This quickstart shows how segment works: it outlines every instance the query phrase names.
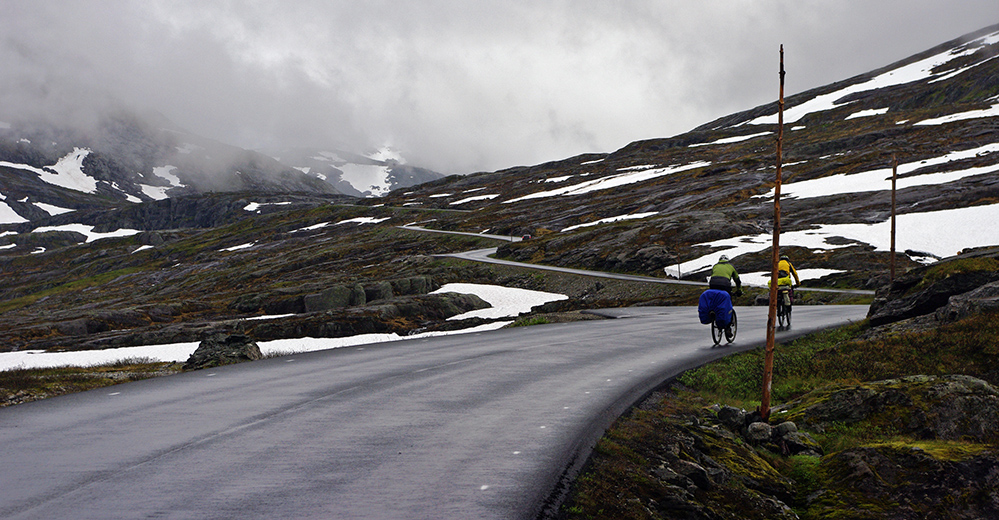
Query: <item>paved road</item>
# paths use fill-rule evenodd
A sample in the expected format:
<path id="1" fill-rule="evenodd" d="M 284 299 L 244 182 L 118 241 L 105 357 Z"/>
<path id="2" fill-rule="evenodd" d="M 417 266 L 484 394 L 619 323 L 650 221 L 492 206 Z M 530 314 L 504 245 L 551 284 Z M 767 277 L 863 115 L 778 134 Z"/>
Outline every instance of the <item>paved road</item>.
<path id="1" fill-rule="evenodd" d="M 400 228 L 406 230 L 433 233 L 459 235 L 486 238 L 511 242 L 517 242 L 522 241 L 522 237 L 517 237 L 505 235 L 499 235 L 483 233 L 460 232 L 454 231 L 437 230 L 410 224 L 410 225 L 397 226 Z M 491 251 L 496 252 L 495 247 Z M 450 255 L 442 255 L 446 257 Z"/>
<path id="2" fill-rule="evenodd" d="M 697 323 L 695 308 L 649 308 L 608 310 L 620 319 L 506 329 L 480 334 L 431 338 L 315 352 L 137 382 L 0 409 L 0 517 L 10 519 L 205 518 L 472 519 L 533 519 L 551 505 L 580 467 L 604 429 L 627 408 L 660 383 L 682 371 L 763 343 L 767 308 L 739 308 L 740 336 L 730 347 L 711 348 L 708 328 Z M 864 318 L 867 306 L 797 307 L 794 334 Z"/>
<path id="3" fill-rule="evenodd" d="M 451 257 L 480 262 L 514 266 L 535 269 L 606 278 L 613 279 L 653 283 L 686 285 L 707 286 L 707 283 L 684 280 L 604 272 L 518 262 L 499 259 L 490 256 L 496 253 L 498 248 L 488 248 L 458 253 L 436 255 L 438 256 Z M 864 295 L 873 295 L 874 291 L 864 290 L 799 287 L 794 291 L 825 292 Z M 420 228 L 409 227 L 408 229 L 414 229 L 426 231 L 433 231 Z M 448 232 L 436 231 L 443 233 Z"/>
<path id="4" fill-rule="evenodd" d="M 498 248 L 488 248 L 458 253 L 437 255 L 480 262 L 521 267 L 580 275 L 622 280 L 643 282 L 702 286 L 706 287 L 707 283 L 675 279 L 657 278 L 648 276 L 634 275 L 587 270 L 518 262 L 494 258 L 490 255 L 496 254 Z"/>

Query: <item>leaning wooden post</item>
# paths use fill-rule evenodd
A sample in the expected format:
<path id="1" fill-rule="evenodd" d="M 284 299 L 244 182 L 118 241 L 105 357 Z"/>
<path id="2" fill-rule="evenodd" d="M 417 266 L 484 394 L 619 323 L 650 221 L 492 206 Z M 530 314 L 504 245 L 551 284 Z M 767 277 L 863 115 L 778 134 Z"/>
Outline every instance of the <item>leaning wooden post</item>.
<path id="1" fill-rule="evenodd" d="M 776 152 L 776 173 L 774 203 L 774 219 L 772 249 L 772 266 L 770 279 L 769 306 L 764 366 L 762 395 L 760 413 L 763 420 L 768 421 L 770 414 L 770 396 L 771 392 L 775 341 L 775 331 L 777 292 L 778 286 L 779 238 L 781 229 L 780 222 L 780 203 L 782 168 L 783 113 L 784 105 L 784 52 L 782 44 L 780 50 L 780 84 L 778 106 L 778 118 Z"/>
<path id="2" fill-rule="evenodd" d="M 893 155 L 892 165 L 893 167 L 891 196 L 891 226 L 890 249 L 890 281 L 894 282 L 896 264 L 895 249 L 896 227 L 896 191 L 897 169 L 897 157 Z"/>

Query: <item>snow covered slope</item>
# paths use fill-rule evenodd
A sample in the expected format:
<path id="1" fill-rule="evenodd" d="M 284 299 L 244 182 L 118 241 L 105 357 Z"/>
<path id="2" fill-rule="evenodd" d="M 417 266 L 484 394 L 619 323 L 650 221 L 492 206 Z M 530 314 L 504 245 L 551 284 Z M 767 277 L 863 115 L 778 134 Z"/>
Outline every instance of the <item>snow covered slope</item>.
<path id="1" fill-rule="evenodd" d="M 389 147 L 383 147 L 373 152 L 363 155 L 337 150 L 289 149 L 271 152 L 272 157 L 302 172 L 329 183 L 342 193 L 362 197 L 376 197 L 383 196 L 394 190 L 433 181 L 444 176 L 431 170 L 408 165 L 399 152 Z"/>

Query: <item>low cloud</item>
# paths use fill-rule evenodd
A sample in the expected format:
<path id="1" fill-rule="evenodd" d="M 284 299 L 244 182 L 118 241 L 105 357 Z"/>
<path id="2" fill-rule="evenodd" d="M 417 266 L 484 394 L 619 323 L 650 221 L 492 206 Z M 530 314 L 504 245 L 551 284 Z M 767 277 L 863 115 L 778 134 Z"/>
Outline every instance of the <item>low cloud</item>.
<path id="1" fill-rule="evenodd" d="M 230 2 L 93 0 L 86 2 L 9 2 L 0 23 L 0 120 L 40 116 L 83 125 L 111 106 L 157 111 L 189 131 L 248 148 L 283 146 L 342 147 L 358 151 L 390 143 L 413 163 L 450 173 L 465 173 L 547 161 L 587 152 L 612 151 L 634 140 L 674 135 L 721 116 L 776 99 L 778 45 L 787 48 L 788 94 L 860 74 L 999 21 L 995 0 L 952 2 L 908 1 L 809 3 L 783 1 L 737 2 L 508 2 L 280 1 Z"/>

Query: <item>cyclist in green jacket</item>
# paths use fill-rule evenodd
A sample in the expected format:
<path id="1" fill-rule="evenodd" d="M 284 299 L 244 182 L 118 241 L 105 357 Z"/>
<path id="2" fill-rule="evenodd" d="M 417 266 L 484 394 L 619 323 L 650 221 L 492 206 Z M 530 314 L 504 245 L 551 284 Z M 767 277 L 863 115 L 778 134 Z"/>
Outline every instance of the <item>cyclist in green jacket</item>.
<path id="1" fill-rule="evenodd" d="M 730 264 L 727 255 L 721 255 L 718 263 L 713 266 L 711 276 L 709 280 L 709 288 L 719 290 L 723 290 L 731 294 L 733 293 L 732 284 L 734 282 L 736 295 L 741 294 L 741 282 L 737 270 Z"/>

